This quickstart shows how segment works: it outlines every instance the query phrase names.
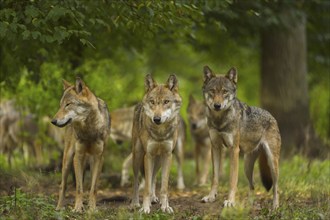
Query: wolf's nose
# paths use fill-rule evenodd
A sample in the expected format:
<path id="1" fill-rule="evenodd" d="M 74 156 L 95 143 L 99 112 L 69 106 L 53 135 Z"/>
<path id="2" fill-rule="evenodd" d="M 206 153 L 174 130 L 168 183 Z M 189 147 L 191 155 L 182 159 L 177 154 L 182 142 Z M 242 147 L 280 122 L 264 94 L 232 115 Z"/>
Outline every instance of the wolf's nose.
<path id="1" fill-rule="evenodd" d="M 215 103 L 214 106 L 215 110 L 220 110 L 221 106 L 221 104 Z"/>
<path id="2" fill-rule="evenodd" d="M 54 119 L 50 122 L 54 125 L 58 124 L 57 123 L 57 121 L 58 120 Z"/>
<path id="3" fill-rule="evenodd" d="M 196 129 L 197 127 L 197 126 L 194 122 L 192 125 L 192 129 Z"/>
<path id="4" fill-rule="evenodd" d="M 161 117 L 155 116 L 153 119 L 154 123 L 158 124 L 158 126 L 161 122 Z"/>

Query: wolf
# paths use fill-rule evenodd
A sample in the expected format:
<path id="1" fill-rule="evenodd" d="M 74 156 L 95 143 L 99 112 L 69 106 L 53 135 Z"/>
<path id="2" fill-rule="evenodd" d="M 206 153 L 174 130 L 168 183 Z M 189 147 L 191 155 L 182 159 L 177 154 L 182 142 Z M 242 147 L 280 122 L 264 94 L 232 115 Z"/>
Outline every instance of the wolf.
<path id="1" fill-rule="evenodd" d="M 206 184 L 209 174 L 209 161 L 211 161 L 211 141 L 209 137 L 207 121 L 204 103 L 201 102 L 195 99 L 191 94 L 189 97 L 189 101 L 187 109 L 188 120 L 189 122 L 191 135 L 195 143 L 195 156 L 196 172 L 196 176 L 195 185 L 202 186 Z M 222 168 L 219 169 L 222 171 Z"/>
<path id="2" fill-rule="evenodd" d="M 276 209 L 279 205 L 278 187 L 279 169 L 279 160 L 281 144 L 281 138 L 278 126 L 274 117 L 267 111 L 257 107 L 250 107 L 236 98 L 237 84 L 238 75 L 236 68 L 231 68 L 226 75 L 215 75 L 209 67 L 205 66 L 203 70 L 204 74 L 203 94 L 206 107 L 206 112 L 210 138 L 212 143 L 212 154 L 213 176 L 212 184 L 210 193 L 206 196 L 202 198 L 202 202 L 213 202 L 217 196 L 220 158 L 224 147 L 229 149 L 230 157 L 230 187 L 228 199 L 224 201 L 224 207 L 235 206 L 235 194 L 237 189 L 238 173 L 238 163 L 240 150 L 244 151 L 244 168 L 245 174 L 249 182 L 250 194 L 251 196 L 254 190 L 253 171 L 255 161 L 259 156 L 259 164 L 262 182 L 265 188 L 269 191 L 273 186 L 273 208 Z"/>
<path id="3" fill-rule="evenodd" d="M 120 144 L 125 141 L 131 141 L 132 135 L 133 120 L 134 110 L 135 106 L 130 106 L 132 107 L 116 109 L 110 113 L 112 121 L 111 133 L 110 135 L 112 140 L 118 144 Z M 177 181 L 177 188 L 181 190 L 185 188 L 182 167 L 184 159 L 184 146 L 186 138 L 186 125 L 182 117 L 180 116 L 179 130 L 177 144 L 175 148 L 174 153 L 178 166 L 177 170 L 178 174 Z M 131 152 L 125 159 L 122 166 L 122 170 L 121 181 L 120 185 L 123 187 L 129 183 L 129 169 L 131 169 L 133 156 Z M 141 182 L 140 189 L 143 185 Z"/>
<path id="4" fill-rule="evenodd" d="M 124 142 L 127 141 L 131 141 L 132 136 L 133 118 L 135 105 L 131 106 L 117 109 L 111 111 L 110 116 L 111 114 L 111 130 L 110 137 L 116 144 L 120 145 Z"/>
<path id="5" fill-rule="evenodd" d="M 77 77 L 75 85 L 63 80 L 64 91 L 60 103 L 60 108 L 53 118 L 51 123 L 59 127 L 65 127 L 64 142 L 64 152 L 62 164 L 62 177 L 58 203 L 57 210 L 62 209 L 67 183 L 67 179 L 73 157 L 74 168 L 76 180 L 76 192 L 74 212 L 83 212 L 83 168 L 87 155 L 90 155 L 92 175 L 91 180 L 91 186 L 88 205 L 90 211 L 94 211 L 96 207 L 97 182 L 102 168 L 104 150 L 110 131 L 110 124 L 111 124 L 109 112 L 106 103 L 102 100 L 94 95 L 81 78 Z"/>
<path id="6" fill-rule="evenodd" d="M 42 158 L 42 150 L 40 142 L 37 137 L 39 129 L 36 117 L 33 114 L 29 113 L 24 114 L 18 110 L 15 104 L 15 100 L 10 100 L 4 102 L 0 104 L 0 154 L 6 154 L 9 167 L 11 167 L 12 163 L 12 156 L 15 150 L 18 148 L 23 151 L 24 155 L 24 160 L 26 164 L 29 162 L 31 153 L 37 160 L 38 166 L 41 162 Z"/>
<path id="7" fill-rule="evenodd" d="M 139 186 L 138 180 L 140 167 L 145 176 L 145 183 L 142 208 L 139 211 L 150 214 L 151 202 L 159 202 L 155 194 L 155 180 L 158 169 L 161 165 L 162 171 L 160 197 L 161 211 L 169 213 L 173 213 L 173 208 L 169 206 L 168 195 L 168 185 L 172 153 L 176 145 L 178 134 L 180 120 L 179 113 L 182 103 L 182 99 L 178 91 L 178 81 L 175 75 L 171 74 L 165 84 L 157 84 L 149 73 L 145 78 L 145 85 L 146 91 L 142 101 L 135 107 L 132 135 L 133 171 L 134 175 L 133 194 L 131 207 L 140 207 L 138 190 Z"/>

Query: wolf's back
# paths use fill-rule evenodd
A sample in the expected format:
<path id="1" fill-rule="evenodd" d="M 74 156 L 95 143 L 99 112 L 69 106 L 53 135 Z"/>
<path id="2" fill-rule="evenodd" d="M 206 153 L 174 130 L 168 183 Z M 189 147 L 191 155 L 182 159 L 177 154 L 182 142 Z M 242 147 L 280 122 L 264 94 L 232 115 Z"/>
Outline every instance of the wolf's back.
<path id="1" fill-rule="evenodd" d="M 263 109 L 257 107 L 249 106 L 241 102 L 239 103 L 242 114 L 241 117 L 241 134 L 245 134 L 241 136 L 241 142 L 249 143 L 250 141 L 255 144 L 259 143 L 259 166 L 261 178 L 263 184 L 267 191 L 271 190 L 273 183 L 272 172 L 269 166 L 270 162 L 268 160 L 278 161 L 280 153 L 281 139 L 279 129 L 276 121 L 274 117 L 267 111 Z M 276 171 L 279 167 L 275 167 Z M 277 162 L 275 166 L 278 166 Z"/>

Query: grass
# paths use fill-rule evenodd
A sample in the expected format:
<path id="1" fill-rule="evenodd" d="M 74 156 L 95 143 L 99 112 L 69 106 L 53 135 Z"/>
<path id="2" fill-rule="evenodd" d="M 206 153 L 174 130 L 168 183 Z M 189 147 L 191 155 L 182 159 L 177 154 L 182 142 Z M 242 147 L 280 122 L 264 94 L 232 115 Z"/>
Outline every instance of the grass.
<path id="1" fill-rule="evenodd" d="M 149 216 L 135 211 L 130 211 L 128 207 L 131 189 L 116 188 L 109 178 L 101 178 L 99 196 L 104 193 L 103 200 L 98 202 L 98 211 L 94 213 L 87 212 L 80 214 L 70 212 L 74 202 L 73 192 L 74 188 L 71 183 L 70 192 L 66 199 L 68 204 L 63 211 L 55 211 L 57 196 L 58 185 L 60 178 L 59 173 L 45 173 L 29 169 L 24 170 L 21 166 L 11 170 L 7 168 L 0 169 L 0 219 L 158 219 L 251 219 L 324 219 L 330 219 L 330 160 L 321 161 L 317 160 L 310 161 L 300 156 L 295 157 L 281 161 L 280 168 L 280 208 L 275 211 L 271 211 L 272 201 L 272 192 L 267 193 L 262 187 L 258 173 L 258 167 L 255 167 L 255 180 L 256 186 L 253 204 L 248 198 L 248 184 L 243 172 L 242 160 L 240 166 L 238 190 L 236 196 L 237 204 L 236 208 L 222 208 L 222 203 L 228 192 L 228 172 L 229 168 L 228 161 L 225 161 L 225 176 L 220 182 L 219 195 L 216 201 L 211 204 L 200 203 L 200 198 L 208 193 L 210 186 L 196 188 L 198 187 L 193 186 L 194 174 L 194 162 L 190 159 L 186 160 L 184 166 L 185 181 L 187 189 L 181 192 L 175 190 L 176 178 L 176 165 L 172 166 L 170 181 L 170 203 L 176 212 L 172 215 L 163 213 L 159 210 L 159 205 L 153 205 L 152 212 Z M 104 196 L 106 192 L 123 194 L 128 198 L 123 201 L 116 201 L 114 194 Z M 120 166 L 112 166 L 112 173 L 120 173 Z M 5 161 L 0 158 L 0 168 Z M 90 182 L 87 180 L 86 188 Z M 109 175 L 109 170 L 105 169 Z M 103 177 L 108 175 L 103 173 Z"/>

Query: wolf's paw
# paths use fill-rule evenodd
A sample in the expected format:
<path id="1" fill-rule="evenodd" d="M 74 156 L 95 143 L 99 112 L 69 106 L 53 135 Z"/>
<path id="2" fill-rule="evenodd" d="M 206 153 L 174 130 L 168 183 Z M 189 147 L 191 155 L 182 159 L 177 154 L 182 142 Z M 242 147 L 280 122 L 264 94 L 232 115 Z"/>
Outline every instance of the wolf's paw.
<path id="1" fill-rule="evenodd" d="M 185 189 L 185 185 L 181 180 L 179 183 L 178 181 L 177 188 L 179 190 L 181 190 Z"/>
<path id="2" fill-rule="evenodd" d="M 234 207 L 235 206 L 235 202 L 230 200 L 225 200 L 223 204 L 225 208 L 226 207 Z"/>
<path id="3" fill-rule="evenodd" d="M 92 213 L 97 211 L 96 205 L 95 204 L 91 204 L 90 206 L 89 204 L 88 212 Z"/>
<path id="4" fill-rule="evenodd" d="M 75 205 L 75 208 L 71 211 L 78 213 L 82 213 L 84 209 L 83 206 L 84 205 Z"/>
<path id="5" fill-rule="evenodd" d="M 215 201 L 216 195 L 214 194 L 210 194 L 210 195 L 203 197 L 201 201 L 205 203 L 210 203 Z"/>
<path id="6" fill-rule="evenodd" d="M 96 207 L 92 208 L 90 207 L 87 211 L 88 214 L 92 214 L 99 213 L 99 211 Z"/>
<path id="7" fill-rule="evenodd" d="M 151 202 L 152 204 L 156 204 L 159 203 L 159 198 L 157 196 L 153 195 L 152 197 L 151 195 Z"/>
<path id="8" fill-rule="evenodd" d="M 96 211 L 96 204 L 95 200 L 90 200 L 88 206 L 88 211 L 92 212 Z"/>
<path id="9" fill-rule="evenodd" d="M 60 211 L 66 209 L 61 205 L 56 205 L 58 206 L 54 209 L 57 211 Z"/>
<path id="10" fill-rule="evenodd" d="M 274 203 L 273 206 L 273 210 L 275 210 L 279 208 L 279 206 L 278 202 L 276 203 Z"/>
<path id="11" fill-rule="evenodd" d="M 168 205 L 164 206 L 162 206 L 161 209 L 163 212 L 171 214 L 174 212 L 172 207 L 171 207 Z"/>
<path id="12" fill-rule="evenodd" d="M 139 212 L 147 214 L 151 213 L 150 212 L 150 206 L 146 206 L 142 207 L 139 211 Z"/>
<path id="13" fill-rule="evenodd" d="M 138 202 L 134 202 L 132 201 L 129 207 L 129 208 L 133 210 L 140 207 L 140 203 L 137 201 Z"/>

